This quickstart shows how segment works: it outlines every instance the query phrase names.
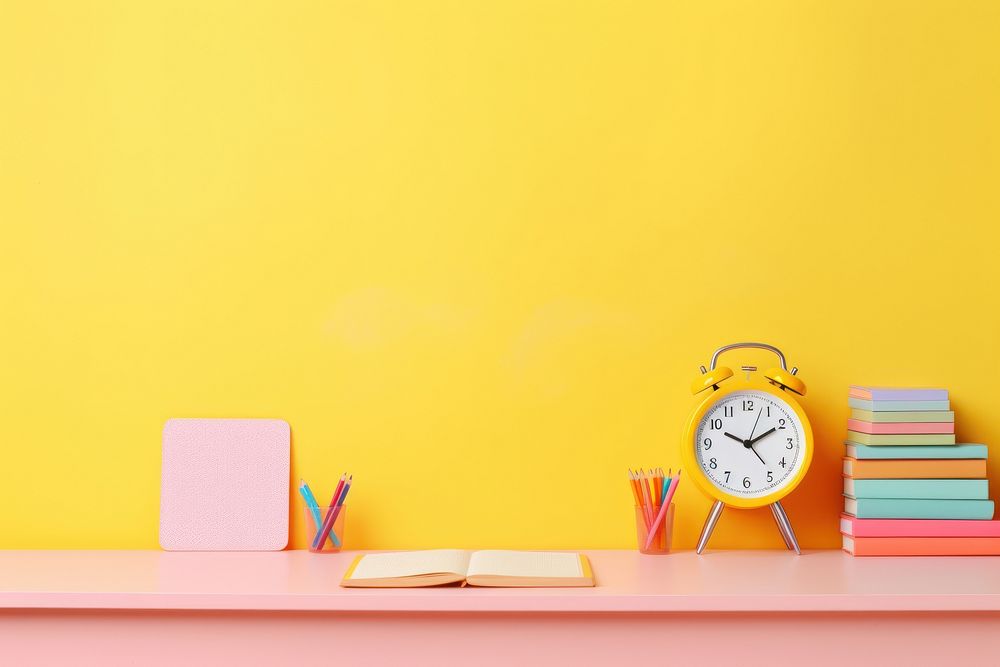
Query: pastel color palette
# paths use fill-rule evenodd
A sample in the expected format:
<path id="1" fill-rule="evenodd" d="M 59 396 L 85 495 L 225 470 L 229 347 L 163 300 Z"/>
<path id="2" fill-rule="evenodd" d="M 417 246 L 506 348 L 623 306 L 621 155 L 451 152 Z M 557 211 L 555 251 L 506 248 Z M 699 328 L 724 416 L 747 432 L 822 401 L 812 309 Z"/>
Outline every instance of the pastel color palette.
<path id="1" fill-rule="evenodd" d="M 163 549 L 174 551 L 271 551 L 284 549 L 288 543 L 290 452 L 290 428 L 286 421 L 270 419 L 170 419 L 163 428 L 163 456 L 159 542 Z"/>

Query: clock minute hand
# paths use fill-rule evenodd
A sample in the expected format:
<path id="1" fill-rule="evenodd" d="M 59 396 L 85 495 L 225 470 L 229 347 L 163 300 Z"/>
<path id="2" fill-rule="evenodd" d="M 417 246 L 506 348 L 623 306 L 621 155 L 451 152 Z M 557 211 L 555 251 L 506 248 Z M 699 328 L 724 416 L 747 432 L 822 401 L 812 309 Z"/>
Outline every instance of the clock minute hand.
<path id="1" fill-rule="evenodd" d="M 769 435 L 777 430 L 774 426 L 771 429 L 761 434 L 750 440 L 746 441 L 747 446 L 751 446 L 758 441 L 763 438 Z"/>

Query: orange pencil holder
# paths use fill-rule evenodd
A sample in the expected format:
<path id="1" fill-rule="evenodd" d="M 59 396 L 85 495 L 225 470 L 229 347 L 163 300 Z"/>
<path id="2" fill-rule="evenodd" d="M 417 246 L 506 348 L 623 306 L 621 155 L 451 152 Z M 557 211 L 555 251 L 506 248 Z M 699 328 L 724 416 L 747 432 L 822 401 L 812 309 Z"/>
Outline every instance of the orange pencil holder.
<path id="1" fill-rule="evenodd" d="M 651 519 L 647 514 L 645 508 L 641 506 L 635 506 L 635 512 L 637 543 L 639 553 L 654 555 L 660 555 L 669 553 L 671 548 L 675 509 L 675 503 L 670 503 L 661 522 L 656 526 L 653 538 L 647 549 L 646 545 L 651 527 L 661 507 L 655 505 Z"/>

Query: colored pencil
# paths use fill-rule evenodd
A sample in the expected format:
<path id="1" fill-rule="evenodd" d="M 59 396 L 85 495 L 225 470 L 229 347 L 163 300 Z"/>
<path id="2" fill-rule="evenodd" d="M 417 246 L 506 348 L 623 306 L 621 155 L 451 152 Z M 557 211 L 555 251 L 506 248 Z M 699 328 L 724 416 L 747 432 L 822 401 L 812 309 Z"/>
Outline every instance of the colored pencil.
<path id="1" fill-rule="evenodd" d="M 353 474 L 346 480 L 341 493 L 335 506 L 331 508 L 332 514 L 328 515 L 328 522 L 324 525 L 320 543 L 321 544 L 328 534 L 332 534 L 332 528 L 335 523 L 337 518 L 342 510 L 347 495 L 352 485 Z"/>
<path id="2" fill-rule="evenodd" d="M 644 496 L 644 508 L 646 516 L 646 523 L 647 527 L 651 525 L 653 519 L 652 508 L 652 498 L 648 476 L 643 470 L 642 475 L 642 487 Z"/>
<path id="3" fill-rule="evenodd" d="M 638 486 L 636 482 L 635 476 L 631 469 L 629 469 L 628 476 L 630 484 L 630 488 L 632 492 L 634 499 L 636 507 L 642 506 L 642 501 Z"/>
<path id="4" fill-rule="evenodd" d="M 660 507 L 656 517 L 647 532 L 647 537 L 644 550 L 649 549 L 665 517 L 665 515 L 675 493 L 680 480 L 680 476 L 681 472 L 679 471 L 677 477 L 672 480 L 663 502 Z"/>
<path id="5" fill-rule="evenodd" d="M 328 532 L 327 522 L 332 526 L 332 519 L 337 502 L 340 497 L 348 473 L 344 473 L 340 479 L 333 495 L 324 521 L 313 541 L 313 548 L 317 550 L 326 538 L 326 536 L 320 537 L 324 531 Z"/>
<path id="6" fill-rule="evenodd" d="M 672 476 L 672 469 L 669 469 L 665 478 L 660 499 L 660 504 L 662 505 L 665 497 L 670 485 Z"/>
<path id="7" fill-rule="evenodd" d="M 303 498 L 313 518 L 317 531 L 321 529 L 323 523 L 323 519 L 319 504 L 309 486 L 305 481 L 300 479 L 299 491 Z M 330 539 L 334 547 L 341 547 L 339 539 L 335 532 L 330 532 Z"/>
<path id="8" fill-rule="evenodd" d="M 644 523 L 648 529 L 651 518 L 647 510 L 646 502 L 644 498 L 643 487 L 641 479 L 641 472 L 637 472 L 630 469 L 629 472 L 631 484 L 635 498 L 636 507 L 640 512 L 643 518 Z"/>
<path id="9" fill-rule="evenodd" d="M 664 503 L 668 506 L 672 501 L 673 497 L 676 492 L 680 479 L 681 471 L 679 470 L 676 478 L 674 478 L 672 485 L 665 498 Z"/>

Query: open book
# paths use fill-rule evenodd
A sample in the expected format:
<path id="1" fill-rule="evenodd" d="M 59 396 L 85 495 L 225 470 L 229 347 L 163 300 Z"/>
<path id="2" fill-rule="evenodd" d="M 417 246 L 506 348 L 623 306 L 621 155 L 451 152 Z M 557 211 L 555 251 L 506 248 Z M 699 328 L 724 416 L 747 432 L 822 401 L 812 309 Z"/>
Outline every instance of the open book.
<path id="1" fill-rule="evenodd" d="M 427 550 L 422 551 L 369 554 L 357 557 L 345 574 L 340 586 L 381 588 L 400 587 L 425 587 L 463 582 L 475 586 L 508 587 L 591 587 L 595 585 L 592 569 L 586 556 L 574 553 L 491 550 L 474 551 L 450 550 Z"/>

